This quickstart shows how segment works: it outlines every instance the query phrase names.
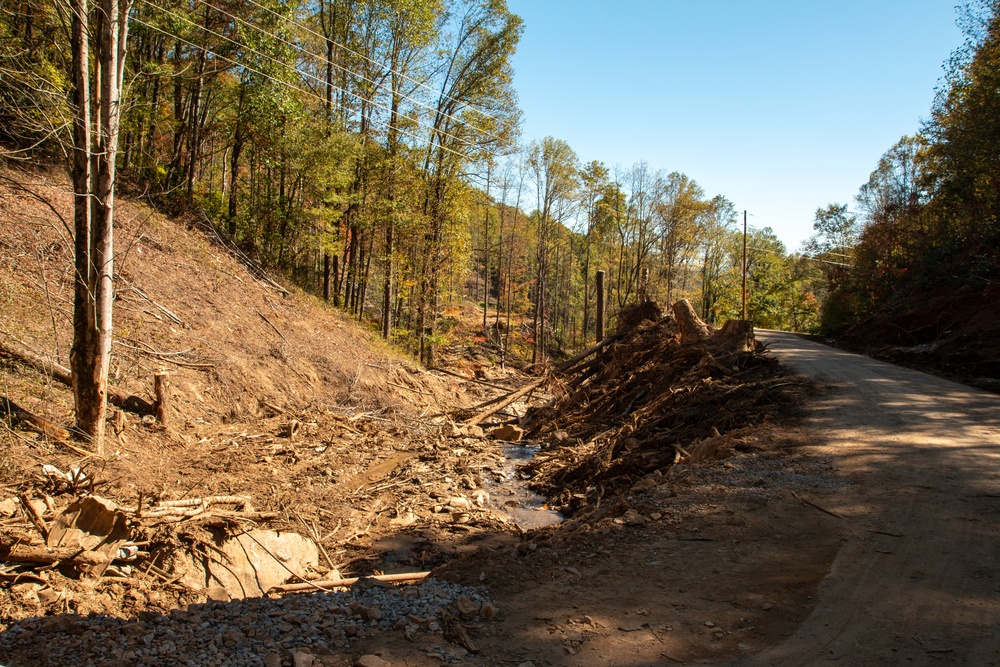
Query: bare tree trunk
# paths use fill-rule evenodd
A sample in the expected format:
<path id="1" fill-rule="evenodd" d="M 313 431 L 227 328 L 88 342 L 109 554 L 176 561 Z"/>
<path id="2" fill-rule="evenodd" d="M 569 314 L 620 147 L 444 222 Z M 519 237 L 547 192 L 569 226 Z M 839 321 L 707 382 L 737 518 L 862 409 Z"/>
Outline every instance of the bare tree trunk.
<path id="1" fill-rule="evenodd" d="M 387 340 L 391 337 L 392 314 L 392 288 L 394 268 L 394 218 L 391 214 L 387 223 L 385 242 L 386 249 L 385 274 L 383 288 L 383 301 L 382 336 Z"/>
<path id="2" fill-rule="evenodd" d="M 331 297 L 331 255 L 327 252 L 323 252 L 323 297 L 324 301 L 329 302 Z"/>
<path id="3" fill-rule="evenodd" d="M 245 86 L 241 84 L 235 125 L 234 138 L 231 156 L 228 207 L 228 231 L 230 236 L 234 238 L 236 234 L 237 198 L 239 163 L 244 144 L 244 136 L 242 115 L 244 107 L 245 95 Z"/>
<path id="4" fill-rule="evenodd" d="M 77 428 L 92 440 L 98 453 L 103 453 L 104 424 L 107 405 L 107 384 L 112 336 L 114 191 L 121 106 L 120 96 L 124 65 L 129 2 L 116 0 L 101 0 L 99 7 L 98 52 L 95 62 L 94 80 L 99 91 L 98 117 L 95 136 L 91 136 L 87 41 L 87 0 L 73 0 L 73 71 L 75 112 L 74 133 L 75 251 L 76 281 L 74 295 L 74 339 L 71 355 Z"/>
<path id="5" fill-rule="evenodd" d="M 489 203 L 491 179 L 491 173 L 492 161 L 487 161 L 486 197 L 484 207 L 484 299 L 483 322 L 483 331 L 485 335 L 487 331 L 487 315 L 489 303 L 490 263 L 489 244 L 490 246 L 489 231 Z"/>
<path id="6" fill-rule="evenodd" d="M 86 406 L 81 410 L 81 404 L 87 404 L 86 379 L 93 376 L 92 357 L 88 352 L 95 347 L 92 341 L 91 272 L 91 151 L 91 105 L 90 92 L 87 0 L 73 0 L 71 7 L 72 33 L 71 42 L 74 115 L 73 136 L 74 141 L 72 175 L 74 190 L 75 283 L 74 288 L 74 341 L 70 359 L 77 410 L 78 426 L 94 420 Z"/>
<path id="7" fill-rule="evenodd" d="M 371 259 L 374 248 L 374 233 L 370 234 L 368 247 L 365 251 L 364 262 L 364 268 L 360 283 L 357 310 L 357 316 L 359 321 L 363 321 L 364 308 L 369 280 L 370 275 Z"/>
<path id="8" fill-rule="evenodd" d="M 339 307 L 340 303 L 340 273 L 339 262 L 340 258 L 339 255 L 332 255 L 332 270 L 333 284 L 332 288 L 333 304 L 334 307 Z"/>
<path id="9" fill-rule="evenodd" d="M 187 182 L 187 194 L 189 201 L 193 196 L 193 192 L 201 141 L 201 128 L 202 96 L 207 58 L 204 47 L 198 47 L 198 76 L 191 94 L 190 105 L 190 121 L 189 148 Z M 204 22 L 208 23 L 207 15 Z"/>
<path id="10" fill-rule="evenodd" d="M 604 337 L 605 313 L 605 272 L 599 269 L 596 273 L 596 340 L 598 343 L 603 341 Z"/>

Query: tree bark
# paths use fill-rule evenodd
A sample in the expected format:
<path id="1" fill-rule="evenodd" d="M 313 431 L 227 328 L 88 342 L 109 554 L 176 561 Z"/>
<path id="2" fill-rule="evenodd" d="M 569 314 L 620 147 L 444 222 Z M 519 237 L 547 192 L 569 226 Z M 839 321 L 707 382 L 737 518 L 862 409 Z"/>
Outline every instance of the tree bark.
<path id="1" fill-rule="evenodd" d="M 71 357 L 77 428 L 91 440 L 99 454 L 103 452 L 104 423 L 107 405 L 107 383 L 112 337 L 114 192 L 121 108 L 120 94 L 124 68 L 129 2 L 125 0 L 101 0 L 98 13 L 97 46 L 93 79 L 99 93 L 97 126 L 91 136 L 89 58 L 87 43 L 87 4 L 85 0 L 72 0 L 73 46 L 72 72 L 75 108 L 74 127 L 75 258 L 76 278 L 74 294 L 74 339 Z"/>
<path id="2" fill-rule="evenodd" d="M 236 234 L 237 198 L 239 163 L 244 143 L 244 128 L 242 119 L 245 97 L 245 86 L 241 84 L 238 104 L 230 166 L 228 206 L 228 230 L 230 237 L 235 238 Z"/>
<path id="3" fill-rule="evenodd" d="M 691 304 L 687 299 L 682 299 L 675 303 L 672 308 L 680 329 L 682 343 L 687 343 L 703 341 L 708 338 L 711 332 L 709 328 L 698 316 Z"/>
<path id="4" fill-rule="evenodd" d="M 386 234 L 386 251 L 385 272 L 383 288 L 383 306 L 382 329 L 382 336 L 387 340 L 391 338 L 392 315 L 392 289 L 394 269 L 394 220 L 391 214 L 387 223 Z"/>
<path id="5" fill-rule="evenodd" d="M 157 420 L 164 429 L 169 428 L 169 419 L 168 415 L 169 405 L 168 383 L 169 374 L 165 371 L 161 370 L 154 373 L 155 412 Z"/>
<path id="6" fill-rule="evenodd" d="M 331 297 L 331 255 L 327 252 L 323 252 L 323 297 L 324 301 L 329 302 Z"/>

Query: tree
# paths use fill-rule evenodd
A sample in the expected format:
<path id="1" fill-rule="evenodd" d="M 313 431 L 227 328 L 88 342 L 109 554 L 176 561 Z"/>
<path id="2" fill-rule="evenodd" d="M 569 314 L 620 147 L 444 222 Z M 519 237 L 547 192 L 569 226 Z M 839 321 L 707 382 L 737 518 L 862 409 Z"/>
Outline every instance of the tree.
<path id="1" fill-rule="evenodd" d="M 890 298 L 900 286 L 900 282 L 911 270 L 918 256 L 914 250 L 922 240 L 924 207 L 927 201 L 927 194 L 922 185 L 922 149 L 925 142 L 919 137 L 904 136 L 883 155 L 867 183 L 861 187 L 857 199 L 866 219 L 856 259 L 859 277 L 863 274 L 864 288 L 880 302 Z"/>
<path id="2" fill-rule="evenodd" d="M 986 238 L 994 240 L 1000 237 L 1000 168 L 995 157 L 1000 153 L 1000 40 L 1000 1 L 983 0 L 974 4 L 965 19 L 966 43 L 951 57 L 946 76 L 946 86 L 938 91 L 930 120 L 925 125 L 923 133 L 929 142 L 927 154 L 928 181 L 933 190 L 937 228 L 934 233 L 943 241 L 946 236 L 967 241 Z"/>
<path id="3" fill-rule="evenodd" d="M 438 291 L 442 269 L 447 256 L 446 247 L 442 245 L 448 223 L 453 220 L 448 206 L 454 202 L 462 166 L 485 144 L 507 142 L 513 138 L 518 116 L 511 84 L 513 74 L 510 61 L 522 32 L 522 19 L 508 11 L 504 0 L 453 0 L 448 3 L 444 19 L 449 29 L 441 31 L 450 38 L 442 50 L 437 101 L 433 106 L 430 133 L 424 160 L 426 191 L 422 213 L 429 223 L 420 264 L 417 326 L 419 356 L 428 365 L 433 365 L 433 344 L 427 344 L 427 334 L 433 335 L 437 317 Z"/>
<path id="4" fill-rule="evenodd" d="M 686 275 L 683 268 L 692 258 L 692 253 L 696 247 L 700 231 L 705 223 L 705 216 L 711 213 L 710 203 L 706 201 L 703 189 L 694 181 L 682 173 L 673 172 L 660 180 L 660 194 L 657 208 L 660 242 L 660 275 L 666 282 L 666 303 L 673 303 L 678 281 L 684 282 Z"/>
<path id="5" fill-rule="evenodd" d="M 581 190 L 581 199 L 580 203 L 585 217 L 585 237 L 583 271 L 583 298 L 582 337 L 585 342 L 588 338 L 588 333 L 590 329 L 590 302 L 591 298 L 590 273 L 594 237 L 597 232 L 600 219 L 603 197 L 609 182 L 609 172 L 602 162 L 594 160 L 587 164 L 580 172 Z"/>
<path id="6" fill-rule="evenodd" d="M 734 235 L 737 215 L 734 205 L 724 197 L 720 195 L 713 198 L 709 204 L 709 210 L 700 233 L 700 242 L 702 254 L 701 281 L 701 290 L 702 318 L 712 324 L 718 321 L 717 303 L 722 295 L 721 290 L 723 277 L 728 268 L 726 251 L 727 239 Z"/>
<path id="7" fill-rule="evenodd" d="M 71 8 L 73 117 L 73 161 L 75 256 L 73 343 L 70 359 L 78 429 L 93 441 L 98 453 L 102 453 L 112 335 L 114 201 L 119 130 L 120 126 L 130 0 L 102 0 L 93 8 L 87 0 L 72 0 Z M 95 22 L 94 55 L 91 59 L 91 14 Z M 96 119 L 91 116 L 91 105 L 97 110 Z"/>
<path id="8" fill-rule="evenodd" d="M 528 164 L 536 190 L 536 278 L 533 323 L 533 332 L 535 343 L 532 360 L 534 364 L 539 362 L 545 357 L 545 313 L 549 273 L 550 244 L 555 233 L 554 227 L 561 224 L 570 217 L 574 207 L 578 180 L 578 158 L 566 142 L 546 136 L 543 140 L 533 142 L 529 148 Z"/>
<path id="9" fill-rule="evenodd" d="M 831 204 L 824 208 L 820 208 L 816 210 L 813 226 L 815 232 L 805 244 L 804 250 L 811 255 L 823 255 L 828 254 L 834 257 L 849 258 L 847 253 L 857 244 L 860 233 L 860 224 L 856 216 L 850 212 L 846 204 Z"/>

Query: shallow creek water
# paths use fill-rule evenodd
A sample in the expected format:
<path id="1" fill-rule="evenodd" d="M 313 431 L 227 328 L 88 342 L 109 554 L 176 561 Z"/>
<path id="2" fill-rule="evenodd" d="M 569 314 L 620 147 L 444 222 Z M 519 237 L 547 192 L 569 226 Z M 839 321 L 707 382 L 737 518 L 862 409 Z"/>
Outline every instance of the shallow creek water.
<path id="1" fill-rule="evenodd" d="M 503 444 L 503 450 L 505 461 L 502 468 L 503 478 L 487 481 L 485 485 L 491 496 L 490 504 L 497 512 L 505 515 L 525 530 L 540 528 L 560 522 L 564 517 L 558 512 L 549 508 L 544 497 L 537 494 L 528 488 L 528 480 L 517 468 L 532 459 L 538 447 L 512 444 Z"/>

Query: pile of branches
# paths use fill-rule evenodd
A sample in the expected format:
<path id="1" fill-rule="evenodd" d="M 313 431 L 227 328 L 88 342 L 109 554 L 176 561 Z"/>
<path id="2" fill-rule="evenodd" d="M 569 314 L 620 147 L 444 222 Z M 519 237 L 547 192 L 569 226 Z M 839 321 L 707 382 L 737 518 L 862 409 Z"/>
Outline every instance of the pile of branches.
<path id="1" fill-rule="evenodd" d="M 707 458 L 722 458 L 730 445 L 725 435 L 761 423 L 795 403 L 785 371 L 755 343 L 749 322 L 732 321 L 716 331 L 704 324 L 685 300 L 674 305 L 674 313 L 653 321 L 644 319 L 606 342 L 589 362 L 579 357 L 557 374 L 558 393 L 551 403 L 528 413 L 524 420 L 528 437 L 549 442 L 535 457 L 529 467 L 534 476 L 532 486 L 568 514 L 591 502 L 597 488 L 602 492 L 628 487 L 648 474 L 683 461 L 692 462 Z"/>

